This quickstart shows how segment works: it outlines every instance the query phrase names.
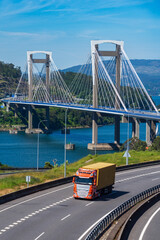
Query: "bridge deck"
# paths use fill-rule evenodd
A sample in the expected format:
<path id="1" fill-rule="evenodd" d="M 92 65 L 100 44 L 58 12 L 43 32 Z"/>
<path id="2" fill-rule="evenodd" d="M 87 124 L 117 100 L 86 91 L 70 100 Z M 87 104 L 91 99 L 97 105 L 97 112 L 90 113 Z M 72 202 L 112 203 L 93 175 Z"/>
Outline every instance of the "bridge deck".
<path id="1" fill-rule="evenodd" d="M 5 99 L 1 100 L 2 102 L 10 104 L 30 105 L 34 106 L 49 107 L 55 107 L 69 109 L 86 111 L 91 112 L 96 112 L 109 114 L 114 115 L 118 115 L 122 116 L 139 118 L 143 119 L 150 120 L 160 121 L 160 113 L 157 113 L 153 111 L 142 111 L 130 110 L 126 111 L 123 109 L 102 108 L 93 108 L 92 106 L 86 105 L 63 103 L 59 103 L 51 102 L 47 103 L 41 102 L 35 102 L 23 101 L 15 100 L 8 98 L 10 99 Z"/>

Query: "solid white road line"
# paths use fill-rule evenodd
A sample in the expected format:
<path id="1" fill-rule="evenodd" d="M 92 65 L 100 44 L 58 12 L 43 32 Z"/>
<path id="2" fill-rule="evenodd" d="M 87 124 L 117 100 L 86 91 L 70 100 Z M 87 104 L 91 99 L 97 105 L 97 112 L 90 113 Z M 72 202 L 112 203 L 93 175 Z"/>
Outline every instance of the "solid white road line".
<path id="1" fill-rule="evenodd" d="M 96 222 L 85 231 L 78 239 L 78 240 L 82 240 L 85 235 L 88 234 L 91 229 L 96 225 L 104 218 L 108 215 L 111 213 L 109 212 L 111 212 L 116 208 L 113 209 L 102 217 Z"/>
<path id="2" fill-rule="evenodd" d="M 143 229 L 139 238 L 139 240 L 142 240 L 146 230 L 150 223 L 154 217 L 160 210 L 160 208 L 158 208 L 152 215 L 147 222 Z"/>
<path id="3" fill-rule="evenodd" d="M 27 200 L 21 202 L 13 205 L 4 209 L 0 210 L 0 213 L 12 208 L 27 202 L 37 199 L 42 197 L 53 193 L 56 192 L 69 188 L 74 186 L 72 185 L 68 185 L 70 186 L 64 187 L 60 189 L 55 190 L 48 193 L 43 194 L 39 196 L 34 197 Z"/>
<path id="4" fill-rule="evenodd" d="M 148 170 L 149 169 L 150 170 L 151 169 L 160 167 L 159 165 L 154 165 L 156 166 L 151 166 L 153 167 L 149 166 L 148 167 L 146 166 L 147 167 L 137 168 L 133 170 L 129 170 L 125 171 L 125 170 L 121 172 L 117 172 L 116 175 L 120 176 L 118 175 L 123 175 L 127 173 L 130 173 L 139 171 Z"/>
<path id="5" fill-rule="evenodd" d="M 152 179 L 152 181 L 158 180 L 160 178 L 154 178 L 156 179 Z"/>
<path id="6" fill-rule="evenodd" d="M 41 233 L 37 238 L 34 239 L 37 240 L 43 235 L 44 235 L 45 232 Z"/>
<path id="7" fill-rule="evenodd" d="M 139 175 L 128 178 L 124 179 L 122 179 L 115 182 L 118 183 L 129 180 L 141 177 L 155 174 L 160 173 L 160 171 L 155 171 L 157 172 L 153 172 Z"/>
<path id="8" fill-rule="evenodd" d="M 72 215 L 70 214 L 68 214 L 68 215 L 61 219 L 62 222 L 64 220 L 70 216 Z"/>

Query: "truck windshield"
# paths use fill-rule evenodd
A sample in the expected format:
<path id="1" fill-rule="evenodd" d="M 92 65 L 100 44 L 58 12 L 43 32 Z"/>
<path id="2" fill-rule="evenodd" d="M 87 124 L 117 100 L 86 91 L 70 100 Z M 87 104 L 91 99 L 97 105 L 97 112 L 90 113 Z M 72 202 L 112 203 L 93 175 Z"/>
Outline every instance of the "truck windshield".
<path id="1" fill-rule="evenodd" d="M 75 183 L 78 184 L 84 184 L 91 185 L 92 183 L 92 178 L 79 178 L 77 175 L 75 178 Z"/>

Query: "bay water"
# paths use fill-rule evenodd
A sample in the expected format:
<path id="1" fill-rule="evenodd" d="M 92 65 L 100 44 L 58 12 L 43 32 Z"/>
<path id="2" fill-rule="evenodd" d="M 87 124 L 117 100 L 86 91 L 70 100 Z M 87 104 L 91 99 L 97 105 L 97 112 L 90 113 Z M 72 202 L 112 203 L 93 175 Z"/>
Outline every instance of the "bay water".
<path id="1" fill-rule="evenodd" d="M 25 134 L 24 132 L 20 132 L 17 134 L 10 134 L 7 132 L 0 132 L 0 162 L 4 164 L 8 164 L 9 166 L 16 167 L 32 168 L 36 168 L 37 164 L 37 134 Z M 59 130 L 48 135 L 44 134 L 40 134 L 39 149 L 39 167 L 44 167 L 45 162 L 50 162 L 52 165 L 54 160 L 56 159 L 57 164 L 60 165 L 64 162 L 64 139 L 65 135 Z M 87 149 L 87 144 L 92 142 L 92 129 L 90 128 L 80 129 L 71 129 L 69 134 L 67 134 L 67 143 L 75 143 L 75 150 L 67 150 L 67 159 L 70 164 L 89 154 L 95 154 L 95 151 L 91 151 Z M 98 128 L 98 143 L 114 143 L 114 125 L 106 125 Z M 128 124 L 126 123 L 121 123 L 120 141 L 122 143 L 127 140 Z M 146 130 L 145 123 L 140 123 L 140 139 L 145 141 L 145 132 Z M 112 152 L 114 151 L 98 151 L 97 154 L 103 154 Z M 131 137 L 131 130 L 132 126 L 129 123 L 129 137 Z M 156 103 L 160 104 L 160 97 L 156 97 Z"/>

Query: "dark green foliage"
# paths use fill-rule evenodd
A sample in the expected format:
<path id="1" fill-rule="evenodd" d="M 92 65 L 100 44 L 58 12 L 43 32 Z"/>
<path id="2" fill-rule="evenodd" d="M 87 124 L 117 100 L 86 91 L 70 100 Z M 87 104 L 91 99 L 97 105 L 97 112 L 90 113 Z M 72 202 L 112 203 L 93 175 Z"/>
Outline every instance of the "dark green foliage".
<path id="1" fill-rule="evenodd" d="M 154 140 L 151 147 L 151 150 L 155 150 L 160 151 L 160 136 L 157 136 Z"/>
<path id="2" fill-rule="evenodd" d="M 44 168 L 50 168 L 50 169 L 55 167 L 49 162 L 45 162 Z"/>
<path id="3" fill-rule="evenodd" d="M 130 150 L 141 151 L 145 151 L 147 146 L 146 142 L 142 141 L 136 137 L 134 138 L 129 139 L 129 148 Z M 126 150 L 127 148 L 127 144 L 128 140 L 126 140 L 121 147 L 121 150 Z"/>
<path id="4" fill-rule="evenodd" d="M 15 93 L 16 88 L 18 84 L 21 74 L 21 72 L 20 67 L 16 67 L 12 64 L 8 64 L 0 61 L 0 98 L 2 98 L 6 96 L 10 96 Z"/>
<path id="5" fill-rule="evenodd" d="M 67 113 L 67 127 L 79 127 L 77 126 L 87 127 L 85 126 L 91 127 L 92 125 L 92 117 L 93 113 L 89 112 L 73 110 L 68 110 Z M 51 106 L 50 111 L 50 124 L 49 126 L 50 130 L 54 130 L 64 128 L 65 126 L 65 111 L 64 109 L 56 108 L 52 108 Z M 102 117 L 98 117 L 97 120 L 98 125 L 104 125 L 113 123 L 113 118 L 111 117 L 109 117 L 104 114 L 103 113 Z M 39 118 L 37 118 L 37 121 L 34 117 L 34 127 L 36 128 L 40 119 L 46 119 L 45 114 L 45 109 L 41 108 L 40 109 L 36 109 L 36 111 L 38 114 Z"/>
<path id="6" fill-rule="evenodd" d="M 11 167 L 7 166 L 9 165 L 3 164 L 0 162 L 0 169 L 11 169 Z"/>
<path id="7" fill-rule="evenodd" d="M 3 125 L 4 128 L 6 126 L 11 127 L 13 125 L 22 124 L 22 122 L 20 118 L 16 118 L 14 115 L 14 112 L 10 111 L 8 112 L 7 113 L 5 108 L 3 109 L 2 109 L 0 107 L 0 129 Z"/>
<path id="8" fill-rule="evenodd" d="M 67 86 L 71 85 L 70 84 L 77 74 L 77 73 L 72 72 L 68 72 L 64 73 L 65 72 L 60 72 L 62 77 L 64 80 Z"/>

